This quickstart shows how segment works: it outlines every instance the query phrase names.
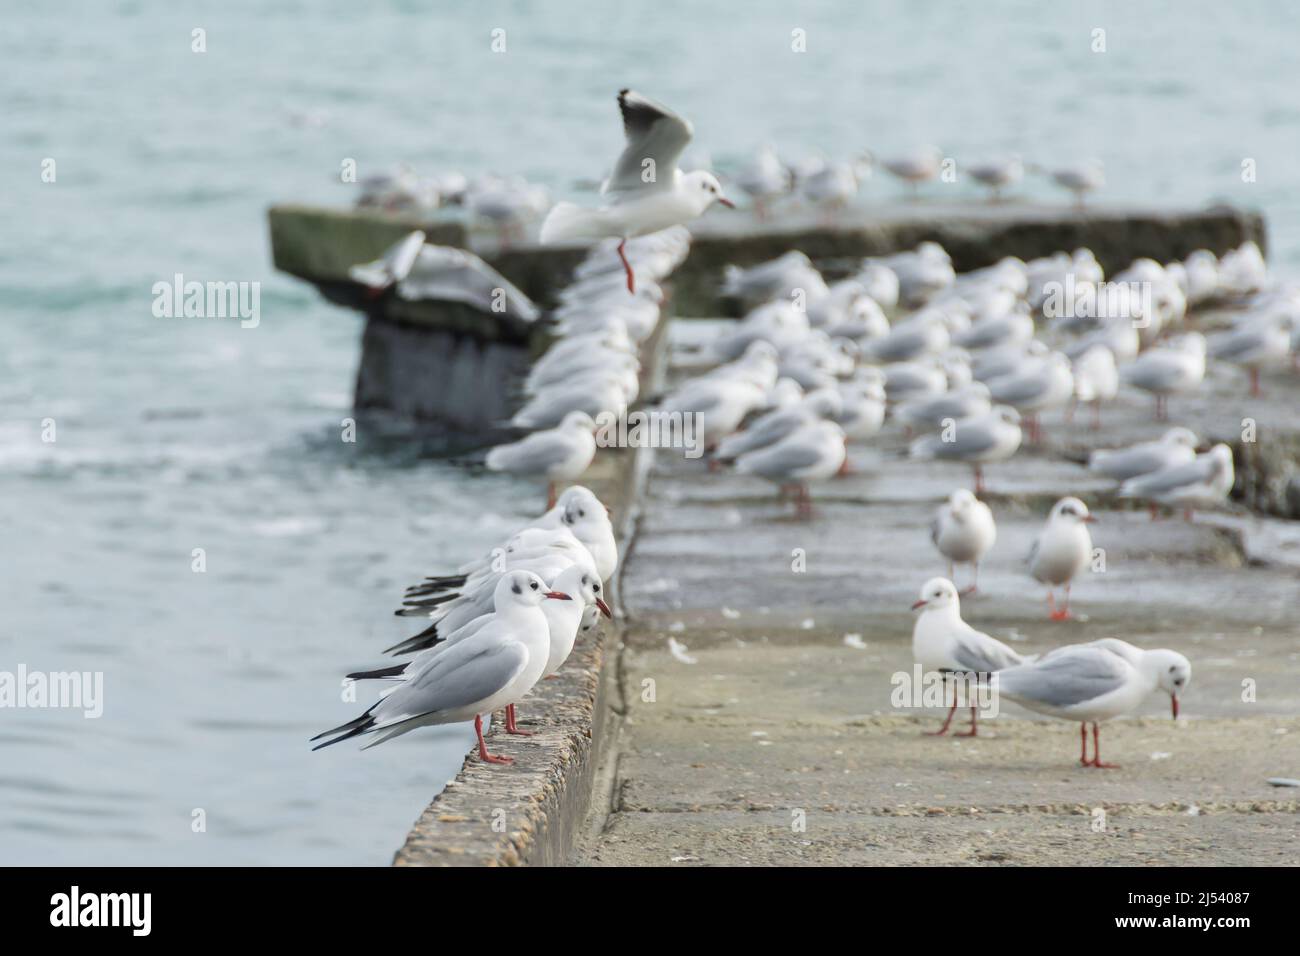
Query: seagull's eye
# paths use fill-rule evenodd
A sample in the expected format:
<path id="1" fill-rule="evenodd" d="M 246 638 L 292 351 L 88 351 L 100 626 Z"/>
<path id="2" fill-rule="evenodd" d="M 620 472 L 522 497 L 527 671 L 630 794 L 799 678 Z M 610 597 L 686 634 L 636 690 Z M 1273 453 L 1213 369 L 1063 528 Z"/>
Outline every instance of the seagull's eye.
<path id="1" fill-rule="evenodd" d="M 537 586 L 536 582 L 532 582 L 531 584 L 530 582 L 530 588 L 534 590 L 538 590 L 538 584 Z"/>
<path id="2" fill-rule="evenodd" d="M 580 517 L 585 517 L 585 511 L 580 509 L 578 513 Z"/>
<path id="3" fill-rule="evenodd" d="M 593 588 L 593 593 L 599 593 L 601 588 L 602 587 L 598 584 L 594 584 L 592 590 Z"/>

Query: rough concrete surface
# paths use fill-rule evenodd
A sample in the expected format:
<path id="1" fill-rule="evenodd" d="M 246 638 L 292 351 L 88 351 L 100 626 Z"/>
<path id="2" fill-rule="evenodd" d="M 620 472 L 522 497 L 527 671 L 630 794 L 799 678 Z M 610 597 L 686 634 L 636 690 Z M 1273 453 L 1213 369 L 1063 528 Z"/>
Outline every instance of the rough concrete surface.
<path id="1" fill-rule="evenodd" d="M 1102 758 L 1122 765 L 1110 771 L 1078 767 L 1079 725 L 1042 718 L 1006 701 L 975 738 L 930 737 L 944 711 L 891 706 L 892 675 L 912 670 L 910 605 L 924 580 L 948 571 L 928 539 L 928 522 L 940 498 L 971 481 L 967 468 L 903 460 L 906 439 L 895 426 L 851 455 L 857 473 L 814 489 L 818 512 L 811 522 L 797 522 L 769 485 L 658 452 L 622 583 L 628 630 L 621 646 L 611 649 L 610 748 L 602 769 L 610 790 L 571 861 L 596 865 L 809 864 L 1294 864 L 1300 861 L 1300 791 L 1269 786 L 1267 777 L 1300 777 L 1300 543 L 1295 523 L 1257 516 L 1231 502 L 1224 513 L 1153 521 L 1079 466 L 1089 448 L 1154 436 L 1169 426 L 1154 422 L 1146 399 L 1123 392 L 1098 433 L 1066 426 L 1060 414 L 1045 416 L 1046 442 L 986 471 L 999 539 L 980 574 L 980 592 L 962 601 L 966 620 L 1028 653 L 1107 636 L 1184 651 L 1195 669 L 1179 721 L 1170 720 L 1168 700 L 1154 695 L 1140 715 L 1102 724 Z M 1022 560 L 1054 499 L 1077 493 L 1100 515 L 1093 542 L 1105 551 L 1105 569 L 1081 579 L 1074 591 L 1075 622 L 1048 622 L 1044 591 L 1026 574 Z M 1297 380 L 1280 373 L 1267 380 L 1264 399 L 1249 400 L 1236 373 L 1216 366 L 1203 393 L 1173 402 L 1172 419 L 1210 437 L 1239 438 L 1242 417 L 1255 418 L 1263 441 L 1294 439 Z"/>

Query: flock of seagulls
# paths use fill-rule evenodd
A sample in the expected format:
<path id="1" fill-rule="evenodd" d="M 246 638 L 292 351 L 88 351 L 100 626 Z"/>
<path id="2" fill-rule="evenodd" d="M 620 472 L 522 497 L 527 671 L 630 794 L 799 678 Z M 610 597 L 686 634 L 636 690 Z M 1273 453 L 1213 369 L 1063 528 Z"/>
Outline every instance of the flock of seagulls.
<path id="1" fill-rule="evenodd" d="M 618 98 L 627 144 L 594 207 L 557 203 L 541 223 L 543 242 L 597 242 L 549 316 L 556 340 L 521 383 L 523 404 L 508 424 L 529 433 L 486 454 L 487 468 L 546 479 L 549 510 L 487 558 L 409 589 L 400 615 L 433 618 L 424 630 L 389 650 L 411 661 L 350 676 L 397 683 L 363 715 L 328 732 L 322 747 L 366 733 L 385 740 L 419 726 L 474 719 L 483 760 L 505 762 L 486 751 L 481 717 L 505 707 L 507 733 L 517 733 L 514 705 L 564 662 L 579 632 L 609 610 L 600 593 L 619 561 L 606 507 L 581 485 L 556 495 L 557 485 L 578 479 L 596 456 L 598 423 L 623 419 L 636 404 L 698 420 L 711 471 L 732 470 L 774 483 L 803 520 L 814 516 L 810 487 L 848 471 L 848 448 L 896 427 L 907 436 L 910 459 L 961 462 L 973 468 L 973 490 L 958 488 L 938 509 L 930 535 L 950 574 L 927 582 L 915 606 L 914 657 L 929 670 L 997 675 L 1003 693 L 1036 711 L 1083 724 L 1081 763 L 1100 768 L 1098 722 L 1130 711 L 1157 688 L 1170 694 L 1175 713 L 1191 667 L 1181 654 L 1105 640 L 1026 657 L 961 621 L 960 594 L 977 590 L 979 566 L 997 542 L 995 515 L 981 499 L 985 465 L 1009 461 L 1025 445 L 1043 441 L 1041 414 L 1088 404 L 1097 430 L 1102 409 L 1125 386 L 1153 395 L 1157 420 L 1167 420 L 1170 400 L 1202 386 L 1210 359 L 1240 366 L 1258 395 L 1260 370 L 1293 362 L 1300 343 L 1300 290 L 1270 280 L 1259 248 L 1251 241 L 1219 258 L 1205 249 L 1167 264 L 1141 258 L 1110 279 L 1087 248 L 1026 261 L 1010 258 L 958 276 L 945 249 L 932 241 L 890 256 L 867 258 L 829 281 L 801 251 L 723 273 L 722 288 L 745 312 L 686 356 L 689 372 L 659 396 L 642 396 L 639 351 L 662 319 L 663 282 L 685 258 L 691 240 L 684 226 L 716 203 L 731 205 L 712 173 L 677 168 L 693 132 L 689 121 L 641 94 L 623 89 Z M 1234 483 L 1232 451 L 1222 443 L 1204 450 L 1194 432 L 1177 426 L 1155 440 L 1093 454 L 1088 468 L 1114 481 L 1117 496 L 1190 511 L 1224 502 Z M 763 207 L 796 190 L 819 204 L 843 201 L 877 164 L 915 189 L 938 175 L 944 159 L 938 149 L 879 163 L 868 154 L 848 164 L 790 168 L 767 148 L 736 183 Z M 1086 502 L 1069 495 L 1055 503 L 1026 560 L 1026 573 L 1046 587 L 1051 619 L 1069 618 L 1071 585 L 1093 557 Z M 412 236 L 353 275 L 374 290 L 412 282 L 431 248 Z M 1238 306 L 1234 328 L 1208 337 L 1194 327 L 1193 309 L 1224 299 Z M 970 174 L 996 192 L 1017 182 L 1027 168 L 1017 157 L 971 167 Z M 1081 199 L 1104 179 L 1099 164 L 1089 163 L 1052 175 Z M 971 584 L 963 593 L 951 581 L 957 564 L 971 565 Z M 1086 758 L 1086 723 L 1093 723 L 1093 758 Z"/>
<path id="2" fill-rule="evenodd" d="M 854 202 L 867 182 L 880 170 L 902 183 L 909 198 L 918 199 L 922 187 L 950 175 L 953 182 L 967 176 L 988 192 L 989 202 L 1003 201 L 1007 190 L 1019 186 L 1027 173 L 1040 174 L 1072 196 L 1076 208 L 1083 208 L 1086 196 L 1105 186 L 1104 163 L 1094 158 L 1051 169 L 1025 162 L 1017 153 L 963 163 L 946 158 L 939 148 L 928 144 L 894 156 L 878 157 L 868 151 L 843 161 L 820 156 L 784 161 L 770 144 L 755 151 L 732 178 L 738 189 L 749 197 L 751 207 L 759 219 L 769 218 L 775 205 L 784 201 L 798 202 L 828 211 L 845 207 Z"/>
<path id="3" fill-rule="evenodd" d="M 367 748 L 420 727 L 474 721 L 480 758 L 489 763 L 511 763 L 511 758 L 489 753 L 483 736 L 483 718 L 504 709 L 506 733 L 528 736 L 531 732 L 518 728 L 515 706 L 541 681 L 555 673 L 570 656 L 579 633 L 595 626 L 597 615 L 611 616 L 603 591 L 618 566 L 618 552 L 607 508 L 588 488 L 574 484 L 538 520 L 522 528 L 487 555 L 449 575 L 433 576 L 409 589 L 400 615 L 432 618 L 423 630 L 387 651 L 412 657 L 402 663 L 347 675 L 354 680 L 379 680 L 393 684 L 360 716 L 314 737 L 318 749 L 361 735 L 376 735 Z"/>

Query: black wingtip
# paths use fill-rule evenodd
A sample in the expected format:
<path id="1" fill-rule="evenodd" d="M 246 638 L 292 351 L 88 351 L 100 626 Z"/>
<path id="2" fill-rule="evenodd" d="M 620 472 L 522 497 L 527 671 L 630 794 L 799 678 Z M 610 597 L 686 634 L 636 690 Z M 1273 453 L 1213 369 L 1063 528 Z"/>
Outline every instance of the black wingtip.
<path id="1" fill-rule="evenodd" d="M 399 664 L 367 671 L 355 672 L 347 674 L 346 677 L 353 680 L 376 679 L 399 676 L 404 672 L 408 665 L 407 663 Z"/>

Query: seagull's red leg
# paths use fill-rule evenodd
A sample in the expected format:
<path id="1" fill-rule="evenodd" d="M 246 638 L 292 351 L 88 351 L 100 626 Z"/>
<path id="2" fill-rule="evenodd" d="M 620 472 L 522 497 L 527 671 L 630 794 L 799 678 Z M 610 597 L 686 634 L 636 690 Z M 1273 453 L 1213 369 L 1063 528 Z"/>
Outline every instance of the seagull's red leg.
<path id="1" fill-rule="evenodd" d="M 476 715 L 474 723 L 478 741 L 478 746 L 480 758 L 485 762 L 489 763 L 504 764 L 509 764 L 513 763 L 513 758 L 489 754 L 486 748 L 482 730 L 482 720 L 481 715 Z"/>
<path id="2" fill-rule="evenodd" d="M 1086 750 L 1087 734 L 1087 727 L 1086 723 L 1081 722 L 1080 728 L 1081 738 L 1081 749 L 1080 762 L 1082 766 L 1088 766 Z"/>
<path id="3" fill-rule="evenodd" d="M 547 510 L 554 508 L 557 502 L 557 494 L 556 485 L 553 481 L 548 483 L 548 489 Z"/>
<path id="4" fill-rule="evenodd" d="M 508 734 L 522 736 L 532 736 L 533 732 L 521 730 L 516 726 L 516 712 L 514 704 L 508 704 L 505 709 L 506 715 L 506 731 Z"/>
<path id="5" fill-rule="evenodd" d="M 1096 399 L 1093 403 L 1093 415 L 1091 427 L 1093 431 L 1098 431 L 1101 426 L 1101 399 Z"/>
<path id="6" fill-rule="evenodd" d="M 926 735 L 941 736 L 947 733 L 957 707 L 957 703 L 958 689 L 954 681 L 954 688 L 953 703 L 942 726 L 938 731 L 926 732 Z"/>
<path id="7" fill-rule="evenodd" d="M 1112 768 L 1118 768 L 1119 765 L 1101 762 L 1100 758 L 1099 741 L 1099 724 L 1093 721 L 1094 756 L 1089 766 L 1103 769 Z"/>
<path id="8" fill-rule="evenodd" d="M 1250 379 L 1250 396 L 1257 398 L 1261 396 L 1260 381 L 1260 373 L 1258 367 L 1253 367 L 1249 369 Z"/>
<path id="9" fill-rule="evenodd" d="M 1192 522 L 1193 518 L 1193 509 L 1189 507 L 1184 509 L 1183 514 L 1184 520 L 1188 522 Z"/>
<path id="10" fill-rule="evenodd" d="M 974 491 L 976 495 L 983 493 L 985 489 L 983 479 L 982 467 L 978 462 L 973 465 L 974 471 L 974 479 L 975 487 Z"/>
<path id="11" fill-rule="evenodd" d="M 971 724 L 969 730 L 955 735 L 955 736 L 972 737 L 977 736 L 977 709 L 973 704 L 971 707 Z"/>
<path id="12" fill-rule="evenodd" d="M 969 587 L 960 592 L 963 596 L 976 593 L 978 589 L 978 561 L 972 562 L 972 581 Z"/>
<path id="13" fill-rule="evenodd" d="M 632 268 L 625 255 L 624 251 L 626 243 L 626 239 L 622 239 L 617 248 L 617 252 L 625 270 L 627 282 L 627 287 L 630 294 L 635 292 L 634 274 Z"/>
<path id="14" fill-rule="evenodd" d="M 1064 589 L 1064 603 L 1062 608 L 1052 610 L 1051 619 L 1054 621 L 1063 621 L 1071 619 L 1071 614 L 1069 609 L 1070 593 L 1070 586 L 1067 582 Z"/>

